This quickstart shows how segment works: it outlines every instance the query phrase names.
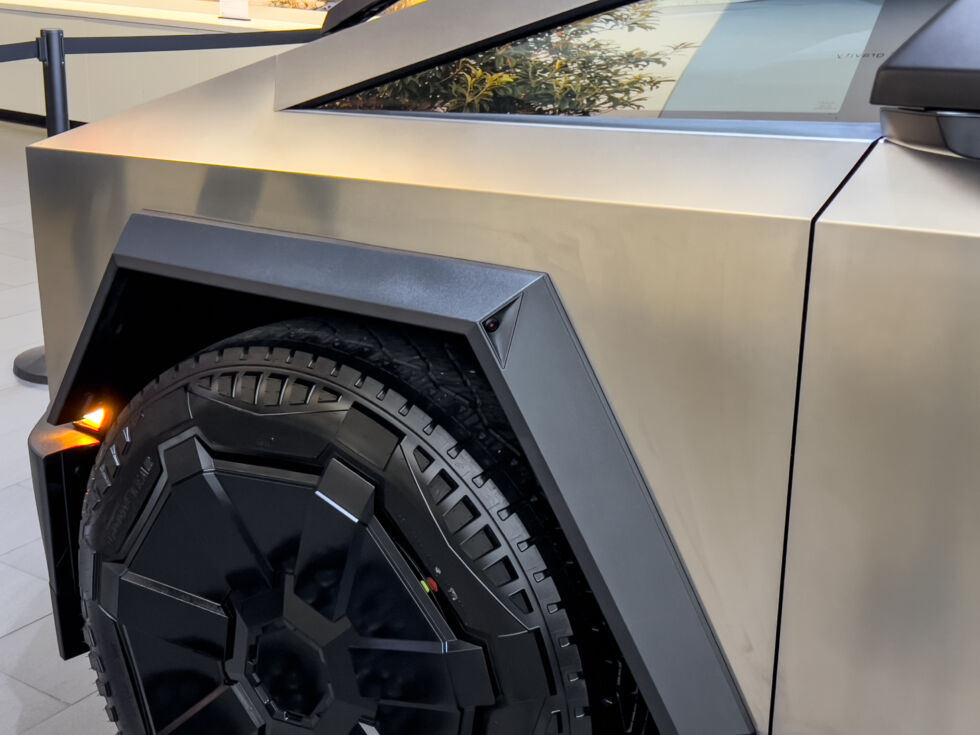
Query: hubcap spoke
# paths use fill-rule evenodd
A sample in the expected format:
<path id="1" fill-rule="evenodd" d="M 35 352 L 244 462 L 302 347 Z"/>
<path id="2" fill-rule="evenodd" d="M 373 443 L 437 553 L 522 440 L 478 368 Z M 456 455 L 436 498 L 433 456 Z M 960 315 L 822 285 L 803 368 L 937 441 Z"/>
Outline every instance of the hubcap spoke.
<path id="1" fill-rule="evenodd" d="M 236 510 L 218 478 L 213 473 L 205 473 L 186 480 L 172 490 L 176 493 L 192 495 L 193 501 L 185 506 L 184 518 L 188 530 L 204 541 L 215 566 L 226 570 L 226 578 L 233 589 L 246 589 L 272 586 L 273 572 Z"/>
<path id="2" fill-rule="evenodd" d="M 273 572 L 264 555 L 250 533 L 215 471 L 214 460 L 200 441 L 194 436 L 167 449 L 163 456 L 171 487 L 168 505 L 173 502 L 180 510 L 181 529 L 169 529 L 174 539 L 189 535 L 201 550 L 206 550 L 208 559 L 215 568 L 224 570 L 227 583 L 234 590 L 256 590 L 273 585 Z"/>
<path id="3" fill-rule="evenodd" d="M 445 643 L 435 643 L 428 641 L 407 641 L 374 638 L 361 640 L 352 648 L 351 653 L 362 696 L 396 706 L 449 711 L 493 704 L 495 700 L 483 650 L 478 647 L 458 640 Z"/>
<path id="4" fill-rule="evenodd" d="M 160 731 L 157 735 L 210 735 L 216 732 L 228 733 L 236 735 L 254 735 L 261 724 L 253 721 L 246 712 L 239 697 L 232 686 L 221 685 L 191 707 Z"/>
<path id="5" fill-rule="evenodd" d="M 374 485 L 338 459 L 331 459 L 319 482 L 304 525 L 296 566 L 297 596 L 330 620 L 338 620 L 346 614 L 352 587 L 361 558 L 364 526 L 374 515 Z"/>
<path id="6" fill-rule="evenodd" d="M 343 616 L 352 581 L 344 571 L 358 556 L 362 526 L 344 514 L 338 506 L 318 491 L 310 503 L 300 543 L 296 566 L 295 592 L 297 596 L 326 618 L 335 620 Z M 348 582 L 342 583 L 346 576 Z"/>
<path id="7" fill-rule="evenodd" d="M 103 590 L 115 590 L 115 596 L 103 594 L 102 607 L 111 615 L 125 626 L 214 659 L 224 659 L 229 632 L 229 620 L 221 606 L 188 592 L 132 572 L 117 564 L 103 564 L 101 582 Z"/>

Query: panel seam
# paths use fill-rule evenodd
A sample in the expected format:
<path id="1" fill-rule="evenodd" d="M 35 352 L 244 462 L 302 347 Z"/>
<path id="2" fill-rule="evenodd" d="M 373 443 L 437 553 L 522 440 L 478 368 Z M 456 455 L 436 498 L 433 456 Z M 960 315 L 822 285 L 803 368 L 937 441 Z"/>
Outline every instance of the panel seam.
<path id="1" fill-rule="evenodd" d="M 812 218 L 810 224 L 805 273 L 798 362 L 792 426 L 783 540 L 778 600 L 770 706 L 768 722 L 768 733 L 774 735 L 774 722 L 782 628 L 793 489 L 798 435 L 804 358 L 816 227 L 820 219 L 883 138 L 879 138 L 871 143 Z"/>

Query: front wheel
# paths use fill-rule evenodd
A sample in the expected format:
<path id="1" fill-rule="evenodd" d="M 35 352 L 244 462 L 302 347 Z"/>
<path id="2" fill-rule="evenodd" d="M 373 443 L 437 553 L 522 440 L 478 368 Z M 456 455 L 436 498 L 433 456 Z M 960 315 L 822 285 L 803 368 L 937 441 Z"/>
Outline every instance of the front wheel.
<path id="1" fill-rule="evenodd" d="M 125 735 L 185 733 L 363 735 L 588 735 L 592 730 L 583 665 L 563 595 L 563 561 L 553 553 L 555 528 L 486 381 L 469 357 L 432 333 L 405 334 L 393 328 L 341 319 L 286 322 L 238 336 L 173 368 L 145 389 L 119 415 L 103 443 L 85 498 L 80 539 L 80 575 L 89 654 L 110 714 Z"/>

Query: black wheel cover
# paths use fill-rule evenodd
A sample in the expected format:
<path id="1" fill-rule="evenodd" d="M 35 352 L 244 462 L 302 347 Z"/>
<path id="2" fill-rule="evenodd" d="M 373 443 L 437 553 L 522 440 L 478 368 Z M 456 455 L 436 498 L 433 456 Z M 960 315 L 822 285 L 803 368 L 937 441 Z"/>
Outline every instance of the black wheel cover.
<path id="1" fill-rule="evenodd" d="M 96 464 L 83 516 L 81 571 L 93 664 L 123 732 L 357 735 L 424 733 L 428 735 L 589 733 L 580 661 L 561 601 L 530 535 L 477 463 L 426 412 L 362 371 L 311 353 L 261 345 L 205 353 L 166 374 L 119 416 Z"/>

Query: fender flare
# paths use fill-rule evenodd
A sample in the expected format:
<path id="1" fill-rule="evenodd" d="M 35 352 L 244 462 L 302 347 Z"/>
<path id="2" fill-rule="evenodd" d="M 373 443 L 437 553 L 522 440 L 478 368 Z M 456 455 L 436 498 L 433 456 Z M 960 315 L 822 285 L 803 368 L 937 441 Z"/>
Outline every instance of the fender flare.
<path id="1" fill-rule="evenodd" d="M 317 310 L 342 311 L 445 331 L 465 338 L 486 374 L 563 529 L 663 735 L 745 735 L 756 732 L 736 682 L 660 512 L 562 306 L 555 287 L 546 274 L 166 214 L 143 212 L 132 215 L 120 237 L 48 417 L 33 433 L 31 443 L 39 505 L 49 562 L 56 550 L 74 546 L 79 518 L 43 518 L 60 493 L 69 499 L 85 489 L 50 474 L 50 435 L 100 402 L 121 407 L 156 375 L 189 355 L 239 331 Z M 72 606 L 62 599 L 55 607 L 63 655 L 84 651 L 75 619 L 58 612 Z M 72 591 L 63 566 L 50 569 L 53 589 L 59 580 L 62 596 Z"/>

